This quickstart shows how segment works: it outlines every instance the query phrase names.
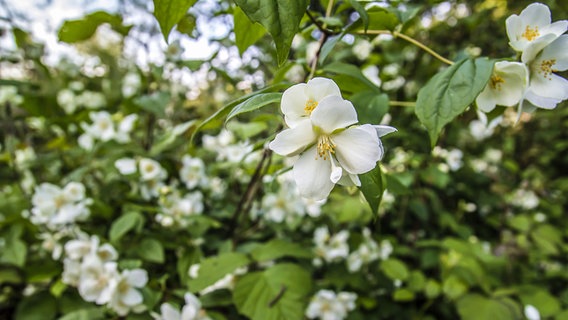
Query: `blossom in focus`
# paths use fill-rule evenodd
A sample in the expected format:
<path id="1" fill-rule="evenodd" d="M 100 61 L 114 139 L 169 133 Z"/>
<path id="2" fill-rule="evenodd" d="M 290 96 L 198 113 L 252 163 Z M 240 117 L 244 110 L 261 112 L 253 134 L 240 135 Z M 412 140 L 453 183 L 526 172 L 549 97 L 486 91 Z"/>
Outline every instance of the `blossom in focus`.
<path id="1" fill-rule="evenodd" d="M 321 101 L 323 99 L 330 96 L 337 96 L 341 97 L 341 93 L 339 87 L 332 80 L 320 77 L 316 77 L 305 83 L 296 84 L 289 88 L 283 93 L 281 103 L 281 109 L 285 117 L 286 124 L 290 127 L 294 127 L 304 120 L 308 119 L 309 117 Z"/>
<path id="2" fill-rule="evenodd" d="M 490 112 L 494 109 L 496 105 L 509 106 L 513 106 L 520 102 L 523 97 L 524 92 L 528 84 L 528 71 L 526 65 L 518 62 L 500 61 L 495 63 L 493 73 L 487 85 L 476 99 L 476 103 L 479 109 L 484 112 Z"/>
<path id="3" fill-rule="evenodd" d="M 568 99 L 568 80 L 554 73 L 556 72 L 568 70 L 568 35 L 562 35 L 549 45 L 544 48 L 529 65 L 530 71 L 530 81 L 528 90 L 525 97 L 531 104 L 537 107 L 548 109 L 554 109 L 556 105 L 564 100 Z"/>
<path id="4" fill-rule="evenodd" d="M 357 298 L 356 294 L 348 292 L 341 292 L 337 294 L 333 291 L 323 289 L 325 290 L 319 290 L 311 300 L 308 306 L 305 314 L 307 318 L 311 319 L 334 320 L 341 320 L 347 317 L 348 312 L 355 309 L 355 301 Z"/>
<path id="5" fill-rule="evenodd" d="M 525 8 L 520 15 L 513 15 L 507 18 L 506 23 L 506 29 L 510 45 L 515 51 L 522 52 L 521 61 L 527 63 L 533 59 L 540 51 L 555 40 L 567 30 L 568 26 L 568 21 L 564 20 L 551 23 L 551 16 L 550 9 L 545 5 L 538 3 L 533 3 Z"/>
<path id="6" fill-rule="evenodd" d="M 327 198 L 336 183 L 347 185 L 360 185 L 358 174 L 366 173 L 374 168 L 383 155 L 383 149 L 379 136 L 395 131 L 393 127 L 368 125 L 352 126 L 358 122 L 356 112 L 352 104 L 338 96 L 329 96 L 322 99 L 306 121 L 293 122 L 297 125 L 279 133 L 269 145 L 272 150 L 283 156 L 291 156 L 300 155 L 293 168 L 294 178 L 303 197 L 319 200 Z"/>

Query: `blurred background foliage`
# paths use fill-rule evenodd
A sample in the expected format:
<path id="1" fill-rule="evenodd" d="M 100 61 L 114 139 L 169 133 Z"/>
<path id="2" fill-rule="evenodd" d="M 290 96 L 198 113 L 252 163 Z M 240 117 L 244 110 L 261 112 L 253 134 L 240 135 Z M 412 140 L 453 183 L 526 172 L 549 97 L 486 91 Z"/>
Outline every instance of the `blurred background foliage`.
<path id="1" fill-rule="evenodd" d="M 62 58 L 57 64 L 46 64 L 43 42 L 7 19 L 0 27 L 2 37 L 15 39 L 17 48 L 0 50 L 0 317 L 22 319 L 51 319 L 94 307 L 60 281 L 63 266 L 40 237 L 46 231 L 30 222 L 25 213 L 30 208 L 34 187 L 45 181 L 61 186 L 73 180 L 84 183 L 93 202 L 88 222 L 79 223 L 82 230 L 113 242 L 125 264 L 145 268 L 151 276 L 145 295 L 145 307 L 156 311 L 161 300 L 180 299 L 182 290 L 192 290 L 186 273 L 190 265 L 204 258 L 231 251 L 247 253 L 260 244 L 279 237 L 312 249 L 313 228 L 325 224 L 333 233 L 350 230 L 349 246 L 354 249 L 362 240 L 362 228 L 369 228 L 374 239 L 391 241 L 394 250 L 389 258 L 372 262 L 359 272 L 349 273 L 341 262 L 315 267 L 299 254 L 286 255 L 283 261 L 294 262 L 309 272 L 314 287 L 357 292 L 357 306 L 348 319 L 522 319 L 525 305 L 535 306 L 543 319 L 568 319 L 567 223 L 568 112 L 566 101 L 556 108 L 523 115 L 515 126 L 515 110 L 500 108 L 488 121 L 503 112 L 503 120 L 490 130 L 478 123 L 474 106 L 446 127 L 434 151 L 412 108 L 418 91 L 444 64 L 408 42 L 393 37 L 350 35 L 338 42 L 314 74 L 333 78 L 366 122 L 390 124 L 399 130 L 382 140 L 387 154 L 380 164 L 387 190 L 375 218 L 355 190 L 335 190 L 317 218 L 305 217 L 291 224 L 276 223 L 253 217 L 235 215 L 257 165 L 264 144 L 275 135 L 282 122 L 277 104 L 238 116 L 225 125 L 241 141 L 249 141 L 253 160 L 231 163 L 220 161 L 202 145 L 203 135 L 216 135 L 224 124 L 221 117 L 196 130 L 198 124 L 231 101 L 275 83 L 277 92 L 308 77 L 314 45 L 321 35 L 308 16 L 304 16 L 286 64 L 278 66 L 272 40 L 266 33 L 240 56 L 232 32 L 234 3 L 226 1 L 191 9 L 185 22 L 177 26 L 172 38 L 199 37 L 204 27 L 195 21 L 209 21 L 208 27 L 226 23 L 227 35 L 208 40 L 215 50 L 209 59 L 187 60 L 183 51 L 201 49 L 182 45 L 183 41 L 170 41 L 161 61 L 138 64 L 136 57 L 123 55 L 126 40 L 138 43 L 138 50 L 150 52 L 145 42 L 161 37 L 155 24 L 123 24 L 124 14 L 152 15 L 147 2 L 121 3 L 120 11 L 87 16 L 81 24 L 60 29 L 59 38 L 74 47 L 80 60 Z M 420 41 L 450 60 L 483 55 L 493 59 L 514 58 L 515 54 L 508 44 L 504 21 L 511 13 L 519 13 L 531 1 L 389 1 L 391 8 L 405 6 L 412 15 L 399 31 Z M 220 199 L 206 198 L 203 219 L 171 232 L 153 221 L 160 208 L 155 201 L 146 201 L 132 191 L 131 181 L 117 173 L 113 163 L 123 157 L 152 157 L 174 178 L 185 153 L 205 160 L 208 173 L 224 180 L 228 187 Z M 107 110 L 117 122 L 130 113 L 139 116 L 129 144 L 110 141 L 95 144 L 90 151 L 78 146 L 78 139 L 93 110 Z M 203 304 L 213 318 L 241 318 L 228 292 L 202 296 Z M 327 25 L 338 30 L 356 20 L 355 9 L 339 0 Z M 550 7 L 554 21 L 568 18 L 567 1 L 543 1 Z M 280 186 L 265 182 L 251 201 L 251 211 Z M 327 0 L 311 0 L 308 8 L 315 18 L 324 16 Z M 287 167 L 282 158 L 274 156 L 265 173 L 269 177 Z M 346 65 L 357 71 L 376 66 L 379 72 L 367 78 L 355 78 Z M 119 219 L 126 222 L 124 236 L 109 235 Z M 153 238 L 158 244 L 148 256 L 140 240 Z M 125 91 L 129 77 L 140 79 L 130 93 Z M 61 96 L 64 90 L 74 97 L 66 102 Z M 369 80 L 378 92 L 369 96 Z M 373 104 L 373 113 L 364 113 L 365 105 Z M 130 318 L 149 318 L 147 312 Z"/>

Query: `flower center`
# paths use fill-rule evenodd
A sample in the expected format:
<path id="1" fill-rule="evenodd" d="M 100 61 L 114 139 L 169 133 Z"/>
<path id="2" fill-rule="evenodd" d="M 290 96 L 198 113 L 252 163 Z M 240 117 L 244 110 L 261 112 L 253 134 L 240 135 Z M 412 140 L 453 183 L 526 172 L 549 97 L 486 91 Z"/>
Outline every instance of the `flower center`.
<path id="1" fill-rule="evenodd" d="M 306 102 L 304 110 L 308 114 L 306 115 L 311 115 L 311 114 L 316 107 L 317 107 L 318 103 L 318 102 L 312 99 L 310 99 Z"/>
<path id="2" fill-rule="evenodd" d="M 550 75 L 555 71 L 557 71 L 552 68 L 556 62 L 556 59 L 552 59 L 548 60 L 543 60 L 541 63 L 540 67 L 539 72 L 543 74 L 543 77 L 549 80 L 551 80 L 552 79 Z"/>
<path id="3" fill-rule="evenodd" d="M 529 28 L 531 27 L 527 25 L 524 32 L 521 36 L 529 41 L 533 41 L 536 37 L 538 37 L 540 34 L 538 30 L 538 26 L 537 26 L 533 29 Z"/>
<path id="4" fill-rule="evenodd" d="M 505 80 L 501 77 L 497 75 L 493 75 L 490 79 L 490 85 L 492 89 L 501 90 L 501 84 L 505 82 Z"/>
<path id="5" fill-rule="evenodd" d="M 332 142 L 329 136 L 325 135 L 321 135 L 318 139 L 317 148 L 317 155 L 316 160 L 319 156 L 319 158 L 323 158 L 325 160 L 329 159 L 328 158 L 328 154 L 331 153 L 335 153 L 335 149 L 336 145 Z"/>

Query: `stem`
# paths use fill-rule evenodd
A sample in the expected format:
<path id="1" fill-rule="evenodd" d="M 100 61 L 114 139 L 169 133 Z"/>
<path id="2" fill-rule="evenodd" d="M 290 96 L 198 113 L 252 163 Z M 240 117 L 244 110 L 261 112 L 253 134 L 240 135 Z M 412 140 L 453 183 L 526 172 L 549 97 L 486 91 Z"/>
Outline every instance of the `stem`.
<path id="1" fill-rule="evenodd" d="M 313 59 L 310 63 L 310 72 L 306 80 L 310 80 L 314 77 L 317 66 L 317 63 L 322 50 L 323 46 L 329 35 L 326 31 L 326 27 L 327 27 L 326 23 L 325 23 L 321 26 L 314 21 L 314 22 L 318 28 L 322 33 L 322 37 L 319 40 L 319 47 L 314 58 Z M 330 16 L 333 8 L 334 2 L 334 0 L 330 0 L 326 9 L 325 18 L 326 16 L 326 18 Z"/>
<path id="2" fill-rule="evenodd" d="M 382 30 L 368 30 L 365 32 L 360 32 L 357 34 L 367 34 L 374 35 L 385 34 L 389 34 L 403 39 L 411 43 L 427 52 L 439 60 L 449 65 L 455 64 L 454 62 L 443 57 L 432 49 L 424 44 L 413 38 L 401 33 L 396 31 Z"/>
<path id="3" fill-rule="evenodd" d="M 408 101 L 389 101 L 389 106 L 402 107 L 414 107 L 416 106 L 416 102 Z"/>

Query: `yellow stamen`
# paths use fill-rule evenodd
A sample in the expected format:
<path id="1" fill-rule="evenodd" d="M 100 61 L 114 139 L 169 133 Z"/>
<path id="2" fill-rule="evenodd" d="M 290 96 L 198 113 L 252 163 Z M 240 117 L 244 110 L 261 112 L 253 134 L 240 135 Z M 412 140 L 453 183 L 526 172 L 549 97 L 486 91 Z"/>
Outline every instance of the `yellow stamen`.
<path id="1" fill-rule="evenodd" d="M 552 59 L 548 60 L 543 60 L 541 63 L 540 67 L 539 72 L 543 74 L 543 77 L 549 80 L 551 80 L 552 79 L 550 75 L 555 71 L 557 71 L 552 68 L 556 62 L 556 59 Z"/>
<path id="2" fill-rule="evenodd" d="M 312 99 L 309 99 L 306 103 L 304 109 L 307 115 L 311 115 L 312 111 L 317 107 L 318 103 L 318 102 Z"/>
<path id="3" fill-rule="evenodd" d="M 533 29 L 529 28 L 531 27 L 527 25 L 524 32 L 521 36 L 529 41 L 532 41 L 540 35 L 539 31 L 538 30 L 538 26 L 537 26 Z"/>
<path id="4" fill-rule="evenodd" d="M 492 75 L 490 81 L 490 85 L 492 89 L 501 90 L 501 84 L 505 82 L 505 81 L 501 76 L 497 75 Z"/>
<path id="5" fill-rule="evenodd" d="M 318 139 L 317 148 L 317 153 L 316 160 L 319 156 L 319 158 L 322 158 L 327 161 L 328 155 L 330 153 L 334 154 L 336 145 L 332 142 L 329 136 L 325 135 L 321 135 Z"/>

